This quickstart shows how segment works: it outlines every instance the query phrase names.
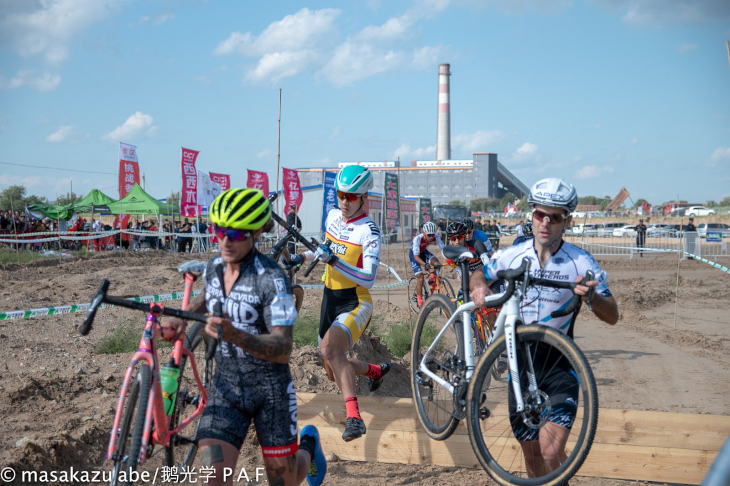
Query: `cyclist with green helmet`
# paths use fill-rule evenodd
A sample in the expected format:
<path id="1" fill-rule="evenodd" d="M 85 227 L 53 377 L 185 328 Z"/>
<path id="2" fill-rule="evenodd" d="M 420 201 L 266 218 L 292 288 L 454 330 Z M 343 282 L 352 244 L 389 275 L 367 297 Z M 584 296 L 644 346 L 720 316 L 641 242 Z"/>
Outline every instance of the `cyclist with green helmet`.
<path id="1" fill-rule="evenodd" d="M 210 217 L 221 248 L 221 255 L 214 257 L 209 261 L 203 274 L 204 292 L 192 300 L 185 310 L 211 313 L 218 304 L 222 306 L 224 317 L 208 317 L 206 332 L 213 337 L 218 338 L 217 326 L 221 327 L 221 341 L 216 350 L 216 371 L 197 433 L 203 466 L 215 468 L 215 476 L 207 484 L 221 485 L 233 483 L 233 477 L 224 473 L 235 469 L 240 449 L 253 420 L 262 450 L 269 484 L 299 485 L 306 477 L 310 485 L 320 485 L 326 473 L 326 465 L 316 428 L 308 425 L 301 430 L 301 442 L 297 445 L 297 414 L 295 390 L 289 367 L 293 341 L 292 331 L 297 315 L 293 300 L 291 282 L 282 269 L 275 262 L 258 252 L 254 244 L 262 233 L 272 228 L 270 202 L 259 189 L 229 189 L 218 196 L 211 206 Z M 163 322 L 162 326 L 174 328 L 176 337 L 185 332 L 185 323 L 177 318 Z"/>
<path id="2" fill-rule="evenodd" d="M 390 363 L 372 364 L 352 358 L 347 358 L 347 354 L 369 324 L 373 311 L 373 303 L 369 290 L 374 284 L 380 259 L 381 231 L 367 214 L 368 191 L 373 185 L 373 178 L 369 169 L 353 164 L 340 170 L 335 181 L 339 206 L 329 212 L 325 223 L 327 243 L 320 246 L 316 252 L 308 252 L 291 257 L 292 265 L 316 258 L 329 265 L 326 272 L 324 295 L 321 308 L 319 344 L 324 366 L 330 380 L 336 382 L 344 397 L 347 413 L 346 426 L 342 437 L 347 442 L 366 434 L 366 428 L 359 411 L 356 393 L 356 374 L 368 377 L 368 389 L 372 392 L 380 388 L 384 375 L 390 371 Z"/>

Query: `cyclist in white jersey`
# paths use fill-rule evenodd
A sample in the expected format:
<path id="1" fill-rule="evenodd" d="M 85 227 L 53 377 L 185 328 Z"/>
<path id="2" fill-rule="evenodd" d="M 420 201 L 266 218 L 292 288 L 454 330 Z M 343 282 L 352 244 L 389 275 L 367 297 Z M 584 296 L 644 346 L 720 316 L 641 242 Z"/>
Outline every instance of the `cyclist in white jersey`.
<path id="1" fill-rule="evenodd" d="M 532 188 L 528 200 L 533 211 L 532 216 L 534 239 L 504 249 L 496 253 L 482 272 L 474 272 L 470 281 L 471 294 L 474 301 L 483 303 L 486 296 L 492 293 L 487 282 L 495 280 L 497 271 L 518 268 L 525 257 L 531 261 L 530 269 L 533 275 L 540 278 L 581 283 L 587 272 L 592 271 L 595 275 L 595 280 L 575 287 L 574 292 L 586 301 L 591 286 L 596 288 L 593 303 L 594 312 L 599 319 L 613 326 L 619 319 L 618 307 L 608 288 L 606 273 L 588 252 L 563 240 L 561 235 L 571 222 L 570 213 L 576 208 L 578 197 L 575 188 L 570 184 L 558 178 L 548 178 L 537 182 Z M 565 458 L 565 446 L 577 411 L 578 391 L 577 380 L 566 379 L 566 374 L 574 373 L 571 368 L 556 370 L 551 380 L 556 386 L 547 390 L 551 403 L 551 417 L 542 429 L 531 429 L 523 424 L 519 414 L 511 415 L 512 430 L 522 447 L 528 474 L 531 478 L 542 476 L 556 469 Z M 527 291 L 521 307 L 523 324 L 538 324 L 552 327 L 572 338 L 575 321 L 578 311 L 569 316 L 552 318 L 550 313 L 567 307 L 573 295 L 570 290 L 539 287 L 531 287 Z M 510 410 L 513 405 L 510 395 Z"/>
<path id="2" fill-rule="evenodd" d="M 435 242 L 442 251 L 445 246 L 437 232 L 438 228 L 434 222 L 426 222 L 423 226 L 423 232 L 416 235 L 412 242 L 409 256 L 413 272 L 417 279 L 416 292 L 418 304 L 419 307 L 423 305 L 423 289 L 424 279 L 422 266 L 431 265 L 439 265 L 439 261 L 437 257 L 430 253 L 427 248 L 431 244 Z M 434 277 L 432 273 L 431 279 L 429 283 L 432 283 Z"/>

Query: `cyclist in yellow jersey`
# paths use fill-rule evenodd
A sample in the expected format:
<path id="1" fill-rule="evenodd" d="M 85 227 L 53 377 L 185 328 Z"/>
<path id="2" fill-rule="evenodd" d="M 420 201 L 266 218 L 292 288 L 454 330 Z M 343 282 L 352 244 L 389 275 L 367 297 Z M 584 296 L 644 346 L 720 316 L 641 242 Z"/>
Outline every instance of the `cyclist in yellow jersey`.
<path id="1" fill-rule="evenodd" d="M 326 243 L 320 246 L 316 252 L 307 252 L 291 257 L 291 264 L 299 264 L 306 260 L 317 258 L 331 266 L 326 269 L 325 287 L 321 311 L 319 338 L 320 350 L 329 379 L 336 382 L 344 397 L 347 411 L 346 427 L 342 437 L 346 442 L 358 438 L 367 432 L 359 410 L 356 394 L 356 375 L 364 375 L 369 378 L 368 385 L 369 391 L 376 391 L 380 387 L 383 377 L 390 369 L 390 363 L 372 364 L 352 358 L 347 358 L 347 353 L 368 326 L 373 312 L 373 302 L 368 289 L 374 284 L 380 257 L 380 229 L 365 212 L 369 188 L 373 186 L 373 177 L 369 170 L 361 166 L 349 166 L 342 169 L 337 176 L 335 186 L 340 207 L 331 210 L 326 220 Z"/>

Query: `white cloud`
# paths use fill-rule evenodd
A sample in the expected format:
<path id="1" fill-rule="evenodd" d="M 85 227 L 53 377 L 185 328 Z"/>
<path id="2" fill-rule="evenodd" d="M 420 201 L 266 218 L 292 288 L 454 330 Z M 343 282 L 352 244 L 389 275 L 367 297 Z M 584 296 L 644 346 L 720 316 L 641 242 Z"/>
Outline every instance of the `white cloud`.
<path id="1" fill-rule="evenodd" d="M 148 16 L 143 16 L 139 19 L 138 24 L 149 24 L 154 26 L 163 24 L 167 21 L 175 18 L 175 14 L 168 12 L 160 12 L 155 14 L 152 17 Z"/>
<path id="2" fill-rule="evenodd" d="M 451 143 L 452 147 L 452 151 L 463 153 L 471 153 L 489 150 L 489 146 L 505 139 L 507 134 L 500 130 L 480 130 L 470 134 L 459 134 L 453 137 Z"/>
<path id="3" fill-rule="evenodd" d="M 522 162 L 536 162 L 541 160 L 543 158 L 539 152 L 539 147 L 535 144 L 527 142 L 521 146 L 513 153 L 511 158 L 513 162 L 521 163 Z"/>
<path id="4" fill-rule="evenodd" d="M 255 83 L 270 84 L 276 84 L 285 78 L 297 75 L 310 70 L 318 58 L 317 52 L 312 50 L 303 50 L 299 51 L 286 51 L 269 53 L 264 55 L 259 61 L 256 67 L 245 74 L 245 80 Z"/>
<path id="5" fill-rule="evenodd" d="M 609 166 L 604 166 L 600 167 L 595 165 L 587 165 L 575 172 L 575 178 L 580 179 L 587 179 L 596 178 L 605 175 L 613 173 L 614 171 L 613 167 Z"/>
<path id="6" fill-rule="evenodd" d="M 640 141 L 638 137 L 635 137 L 628 143 L 633 144 L 638 144 Z"/>
<path id="7" fill-rule="evenodd" d="M 77 142 L 87 139 L 90 136 L 72 125 L 68 125 L 64 126 L 60 126 L 58 130 L 47 137 L 46 141 L 50 143 Z"/>
<path id="8" fill-rule="evenodd" d="M 118 142 L 131 141 L 133 138 L 144 135 L 149 136 L 156 134 L 157 127 L 153 125 L 153 116 L 137 111 L 126 120 L 123 125 L 116 128 L 112 131 L 102 136 L 102 140 L 114 142 Z"/>
<path id="9" fill-rule="evenodd" d="M 199 76 L 196 76 L 194 77 L 195 81 L 199 82 L 208 86 L 212 85 L 212 81 L 210 79 L 203 75 Z"/>
<path id="10" fill-rule="evenodd" d="M 270 150 L 267 149 L 263 150 L 256 155 L 257 156 L 255 157 L 260 159 L 269 157 L 273 155 L 273 152 Z"/>
<path id="11" fill-rule="evenodd" d="M 711 159 L 715 161 L 728 160 L 730 160 L 730 147 L 724 148 L 725 147 L 720 147 L 713 152 L 711 156 Z"/>
<path id="12" fill-rule="evenodd" d="M 699 46 L 696 44 L 681 44 L 678 48 L 678 52 L 680 53 L 684 53 L 692 51 L 698 49 Z"/>
<path id="13" fill-rule="evenodd" d="M 330 135 L 330 139 L 336 138 L 340 136 L 341 134 L 341 128 L 338 124 L 333 130 Z"/>
<path id="14" fill-rule="evenodd" d="M 0 18 L 0 47 L 13 51 L 27 58 L 38 55 L 43 56 L 47 62 L 58 63 L 68 59 L 68 45 L 71 39 L 90 26 L 106 17 L 126 0 L 42 0 L 34 3 L 22 0 L 3 0 L 3 14 Z"/>
<path id="15" fill-rule="evenodd" d="M 41 91 L 54 91 L 59 85 L 61 81 L 61 76 L 48 73 L 39 73 L 31 69 L 24 69 L 19 71 L 15 76 L 8 80 L 0 75 L 0 89 L 3 90 L 19 88 L 25 86 L 31 87 Z"/>
<path id="16" fill-rule="evenodd" d="M 600 123 L 596 124 L 593 127 L 594 130 L 598 130 L 602 128 L 602 124 Z"/>
<path id="17" fill-rule="evenodd" d="M 460 6 L 463 5 L 475 8 L 485 8 L 492 7 L 509 14 L 522 14 L 529 11 L 536 11 L 541 13 L 552 14 L 571 6 L 571 0 L 521 0 L 517 1 L 513 0 L 456 0 L 455 3 Z"/>
<path id="18" fill-rule="evenodd" d="M 730 19 L 730 2 L 719 0 L 675 0 L 671 1 L 657 0 L 592 0 L 613 12 L 619 11 L 624 12 L 623 21 L 628 24 L 639 26 L 681 25 L 706 24 Z"/>
<path id="19" fill-rule="evenodd" d="M 436 155 L 436 147 L 435 145 L 423 148 L 411 149 L 410 145 L 406 143 L 402 143 L 399 147 L 392 152 L 389 157 L 391 159 L 398 159 L 402 162 L 405 162 L 415 160 L 433 160 Z"/>

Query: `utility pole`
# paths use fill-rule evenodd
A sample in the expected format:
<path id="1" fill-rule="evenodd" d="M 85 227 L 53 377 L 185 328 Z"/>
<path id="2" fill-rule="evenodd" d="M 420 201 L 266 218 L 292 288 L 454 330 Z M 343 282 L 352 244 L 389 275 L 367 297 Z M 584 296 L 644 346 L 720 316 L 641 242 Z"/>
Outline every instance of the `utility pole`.
<path id="1" fill-rule="evenodd" d="M 730 66 L 730 41 L 726 41 L 726 47 L 728 55 L 728 60 Z"/>
<path id="2" fill-rule="evenodd" d="M 276 192 L 277 196 L 276 203 L 276 211 L 279 215 L 279 199 L 278 194 L 279 184 L 280 162 L 280 148 L 281 108 L 282 90 L 280 87 L 279 94 L 278 124 L 277 158 L 277 165 L 276 188 Z M 276 227 L 277 233 L 277 240 L 279 237 L 279 226 L 277 223 Z M 269 196 L 265 195 L 267 197 Z"/>

